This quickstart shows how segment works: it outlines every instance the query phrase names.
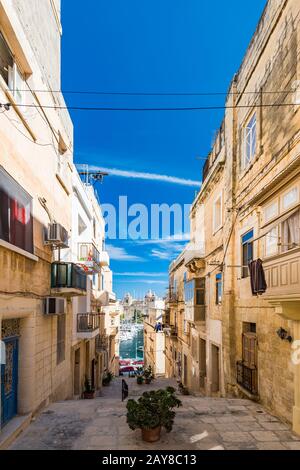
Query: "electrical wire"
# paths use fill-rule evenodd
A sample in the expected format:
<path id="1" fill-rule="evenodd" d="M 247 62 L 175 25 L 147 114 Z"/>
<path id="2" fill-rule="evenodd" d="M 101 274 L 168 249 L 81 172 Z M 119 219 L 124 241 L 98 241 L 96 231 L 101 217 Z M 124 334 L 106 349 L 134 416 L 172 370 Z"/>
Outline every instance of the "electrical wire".
<path id="1" fill-rule="evenodd" d="M 287 90 L 265 91 L 258 90 L 260 91 L 234 92 L 113 92 L 109 91 L 87 90 L 57 90 L 33 89 L 29 88 L 29 89 L 20 90 L 10 89 L 11 92 L 19 92 L 48 93 L 55 93 L 64 95 L 68 94 L 79 95 L 88 95 L 111 96 L 231 96 L 242 95 L 281 94 L 281 93 L 290 94 L 295 93 L 296 90 Z"/>
<path id="2" fill-rule="evenodd" d="M 29 137 L 24 133 L 14 124 L 14 120 L 10 119 L 8 115 L 5 113 L 4 115 L 16 130 L 24 137 L 32 143 L 43 147 L 52 146 L 54 145 L 50 143 L 40 143 L 34 140 Z M 16 120 L 15 122 L 17 122 Z"/>
<path id="3" fill-rule="evenodd" d="M 209 106 L 189 107 L 156 107 L 150 108 L 142 107 L 138 108 L 120 107 L 98 107 L 76 106 L 69 106 L 41 105 L 19 104 L 18 103 L 17 107 L 21 107 L 47 109 L 62 110 L 85 111 L 114 111 L 123 112 L 121 111 L 130 112 L 149 112 L 172 111 L 196 111 L 215 110 L 240 109 L 253 109 L 268 108 L 287 107 L 291 107 L 300 106 L 300 104 L 292 103 L 273 103 L 271 104 L 262 104 L 240 105 Z M 10 107 L 12 103 L 0 103 L 0 106 L 8 105 Z"/>

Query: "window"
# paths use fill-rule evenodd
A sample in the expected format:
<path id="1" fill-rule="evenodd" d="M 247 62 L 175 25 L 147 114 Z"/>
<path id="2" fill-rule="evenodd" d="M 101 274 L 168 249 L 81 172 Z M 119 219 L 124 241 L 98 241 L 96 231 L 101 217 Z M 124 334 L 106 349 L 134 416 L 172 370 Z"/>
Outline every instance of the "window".
<path id="1" fill-rule="evenodd" d="M 242 238 L 242 278 L 247 278 L 249 275 L 249 271 L 248 267 L 249 263 L 253 260 L 253 241 L 254 233 L 252 229 L 251 231 L 247 232 Z"/>
<path id="2" fill-rule="evenodd" d="M 213 228 L 214 232 L 215 232 L 221 228 L 222 224 L 222 195 L 220 195 L 216 200 L 214 203 L 213 210 Z"/>
<path id="3" fill-rule="evenodd" d="M 183 320 L 183 324 L 184 334 L 187 335 L 188 335 L 189 331 L 189 324 L 187 320 Z"/>
<path id="4" fill-rule="evenodd" d="M 300 246 L 300 209 L 281 224 L 281 251 L 286 252 L 292 249 Z"/>
<path id="5" fill-rule="evenodd" d="M 195 281 L 193 280 L 188 282 L 184 284 L 184 298 L 185 302 L 189 302 L 193 301 L 194 295 L 195 285 Z"/>
<path id="6" fill-rule="evenodd" d="M 93 236 L 95 240 L 96 238 L 96 234 L 97 236 L 96 231 L 96 221 L 94 217 L 93 220 Z"/>
<path id="7" fill-rule="evenodd" d="M 265 252 L 266 256 L 270 256 L 276 254 L 278 251 L 278 241 L 279 243 L 278 236 L 278 227 L 274 227 L 266 236 L 266 247 Z"/>
<path id="8" fill-rule="evenodd" d="M 251 118 L 246 125 L 244 129 L 244 138 L 243 161 L 243 168 L 246 168 L 254 157 L 256 153 L 257 137 L 257 125 L 256 112 Z"/>
<path id="9" fill-rule="evenodd" d="M 216 275 L 216 304 L 219 305 L 222 303 L 222 273 L 220 273 Z"/>
<path id="10" fill-rule="evenodd" d="M 9 70 L 13 69 L 14 62 L 13 57 L 9 48 L 2 34 L 0 32 L 0 73 L 8 87 L 9 85 Z"/>
<path id="11" fill-rule="evenodd" d="M 196 279 L 195 286 L 195 301 L 197 306 L 201 306 L 205 305 L 205 278 L 198 278 L 200 279 Z"/>
<path id="12" fill-rule="evenodd" d="M 87 227 L 85 223 L 79 214 L 78 215 L 78 235 L 80 236 L 85 231 Z"/>
<path id="13" fill-rule="evenodd" d="M 264 210 L 264 222 L 266 223 L 271 220 L 277 216 L 278 216 L 278 202 L 276 201 L 267 206 Z"/>
<path id="14" fill-rule="evenodd" d="M 58 365 L 65 360 L 65 346 L 66 326 L 66 314 L 62 314 L 57 316 L 57 365 Z"/>
<path id="15" fill-rule="evenodd" d="M 285 210 L 287 209 L 298 202 L 299 199 L 298 188 L 296 187 L 284 194 L 282 204 L 283 202 L 283 210 Z"/>
<path id="16" fill-rule="evenodd" d="M 20 71 L 17 66 L 15 62 L 12 54 L 9 47 L 4 38 L 0 32 L 0 73 L 5 82 L 12 93 L 16 102 L 20 104 L 24 103 L 24 80 Z"/>
<path id="17" fill-rule="evenodd" d="M 300 81 L 298 80 L 296 80 L 292 85 L 292 89 L 294 92 L 294 104 L 296 105 L 300 105 Z"/>
<path id="18" fill-rule="evenodd" d="M 32 199 L 22 187 L 0 166 L 0 238 L 7 242 L 12 244 L 28 252 L 33 253 L 33 233 L 32 210 Z"/>

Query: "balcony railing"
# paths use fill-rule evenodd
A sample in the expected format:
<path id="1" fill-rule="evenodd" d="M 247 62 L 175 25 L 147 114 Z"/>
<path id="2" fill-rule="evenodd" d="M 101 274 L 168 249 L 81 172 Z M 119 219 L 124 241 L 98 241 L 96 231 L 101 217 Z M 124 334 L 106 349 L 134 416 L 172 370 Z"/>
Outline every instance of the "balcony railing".
<path id="1" fill-rule="evenodd" d="M 172 304 L 178 303 L 179 299 L 179 297 L 178 292 L 173 289 L 174 288 L 169 288 L 167 293 L 167 297 L 166 299 L 167 303 L 174 303 Z"/>
<path id="2" fill-rule="evenodd" d="M 168 325 L 170 326 L 165 326 L 163 329 L 164 333 L 165 333 L 169 336 L 176 338 L 178 335 L 178 327 L 175 325 Z"/>
<path id="3" fill-rule="evenodd" d="M 108 350 L 109 341 L 107 336 L 105 335 L 99 335 L 96 337 L 95 344 L 96 352 L 100 353 Z"/>
<path id="4" fill-rule="evenodd" d="M 99 314 L 91 313 L 86 313 L 84 314 L 78 314 L 77 317 L 77 332 L 80 333 L 89 333 L 93 332 L 98 329 L 99 329 L 100 323 L 100 318 Z"/>
<path id="5" fill-rule="evenodd" d="M 82 264 L 86 272 L 93 273 L 100 272 L 101 268 L 100 261 L 100 253 L 96 247 L 93 243 L 78 243 L 78 260 L 80 264 Z"/>
<path id="6" fill-rule="evenodd" d="M 51 266 L 51 289 L 66 289 L 73 290 L 71 289 L 86 291 L 86 275 L 80 267 L 73 263 L 55 262 Z"/>
<path id="7" fill-rule="evenodd" d="M 250 367 L 246 365 L 245 365 L 243 361 L 239 361 L 238 363 L 237 361 L 237 383 L 253 395 L 257 395 L 258 393 L 258 381 L 257 376 L 258 378 L 257 368 L 255 367 Z"/>

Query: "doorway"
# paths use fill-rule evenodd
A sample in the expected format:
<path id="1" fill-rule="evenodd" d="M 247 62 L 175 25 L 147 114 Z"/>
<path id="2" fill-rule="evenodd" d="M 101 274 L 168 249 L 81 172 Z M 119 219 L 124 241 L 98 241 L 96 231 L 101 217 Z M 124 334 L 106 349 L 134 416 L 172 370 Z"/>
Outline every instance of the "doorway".
<path id="1" fill-rule="evenodd" d="M 76 396 L 80 395 L 80 348 L 79 348 L 75 351 L 74 366 L 74 395 Z"/>
<path id="2" fill-rule="evenodd" d="M 6 364 L 1 366 L 1 425 L 3 426 L 9 422 L 17 413 L 18 395 L 18 359 L 19 339 L 15 337 L 13 338 L 8 338 L 3 340 L 6 348 Z"/>
<path id="3" fill-rule="evenodd" d="M 220 391 L 220 370 L 219 351 L 219 347 L 212 345 L 211 351 L 212 357 L 212 393 L 216 393 Z"/>
<path id="4" fill-rule="evenodd" d="M 96 362 L 94 358 L 91 363 L 91 385 L 94 390 L 96 388 L 95 379 L 95 372 Z"/>
<path id="5" fill-rule="evenodd" d="M 199 358 L 199 367 L 200 385 L 200 389 L 204 389 L 206 384 L 206 377 L 207 373 L 206 368 L 206 341 L 201 338 L 200 337 Z"/>
<path id="6" fill-rule="evenodd" d="M 184 375 L 183 379 L 184 381 L 184 385 L 187 386 L 188 384 L 187 385 L 188 377 L 188 364 L 187 357 L 184 353 L 184 372 L 183 376 Z"/>

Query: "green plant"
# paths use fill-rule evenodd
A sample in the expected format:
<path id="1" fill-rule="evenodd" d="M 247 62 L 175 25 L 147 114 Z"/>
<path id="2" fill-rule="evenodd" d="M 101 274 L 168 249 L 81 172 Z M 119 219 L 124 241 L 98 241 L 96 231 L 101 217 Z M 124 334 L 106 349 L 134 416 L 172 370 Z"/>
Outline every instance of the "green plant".
<path id="1" fill-rule="evenodd" d="M 145 369 L 143 374 L 146 379 L 148 379 L 152 380 L 153 378 L 152 368 L 150 365 Z"/>
<path id="2" fill-rule="evenodd" d="M 104 376 L 102 380 L 102 384 L 105 385 L 110 385 L 108 384 L 112 381 L 113 377 L 113 374 L 109 371 L 107 371 Z"/>
<path id="3" fill-rule="evenodd" d="M 179 407 L 182 405 L 181 401 L 176 397 L 174 388 L 169 387 L 164 390 L 145 392 L 137 401 L 132 399 L 128 400 L 127 405 L 127 422 L 131 430 L 140 429 L 154 429 L 161 426 L 165 428 L 167 432 L 171 432 L 176 414 L 174 408 Z"/>
<path id="4" fill-rule="evenodd" d="M 139 384 L 143 384 L 144 378 L 142 375 L 137 375 L 137 383 Z"/>

